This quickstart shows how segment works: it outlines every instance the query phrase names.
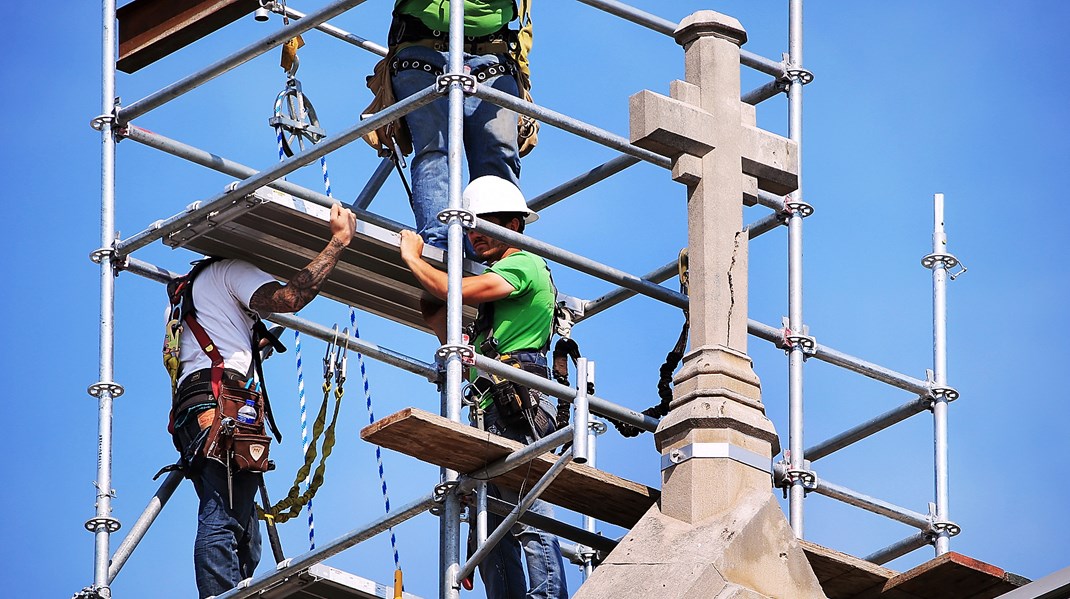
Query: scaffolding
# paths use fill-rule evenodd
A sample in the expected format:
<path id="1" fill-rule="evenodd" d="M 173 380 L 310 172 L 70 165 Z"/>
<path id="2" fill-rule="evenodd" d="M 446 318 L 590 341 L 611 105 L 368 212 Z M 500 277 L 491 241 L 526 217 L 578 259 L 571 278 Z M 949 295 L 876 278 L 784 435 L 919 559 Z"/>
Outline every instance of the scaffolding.
<path id="1" fill-rule="evenodd" d="M 113 555 L 109 543 L 121 524 L 112 515 L 112 408 L 125 389 L 114 379 L 115 280 L 124 271 L 165 283 L 177 274 L 132 256 L 158 239 L 171 246 L 244 257 L 281 278 L 301 266 L 318 240 L 300 223 L 321 223 L 335 199 L 284 180 L 286 176 L 380 127 L 445 95 L 449 102 L 449 209 L 440 216 L 448 223 L 448 251 L 428 254 L 445 267 L 449 279 L 447 341 L 428 362 L 350 335 L 350 349 L 434 382 L 444 370 L 441 415 L 405 411 L 384 420 L 430 426 L 460 443 L 478 433 L 461 423 L 463 362 L 574 403 L 573 425 L 525 448 L 501 444 L 498 460 L 478 471 L 468 463 L 442 467 L 440 483 L 430 492 L 318 548 L 283 562 L 278 569 L 252 578 L 221 597 L 249 597 L 273 588 L 327 559 L 410 518 L 432 510 L 440 520 L 440 597 L 459 597 L 458 581 L 471 573 L 482 554 L 497 538 L 486 531 L 486 511 L 506 515 L 506 526 L 519 518 L 577 543 L 566 551 L 588 574 L 616 543 L 595 533 L 595 517 L 627 527 L 658 498 L 656 491 L 599 471 L 595 467 L 595 436 L 605 429 L 597 414 L 653 433 L 658 420 L 587 393 L 588 364 L 582 365 L 575 389 L 545 380 L 472 353 L 462 340 L 461 277 L 477 267 L 462 260 L 462 240 L 466 227 L 617 286 L 615 290 L 593 300 L 567 298 L 581 322 L 639 293 L 682 310 L 689 307 L 688 297 L 661 284 L 677 274 L 676 260 L 640 277 L 474 217 L 462 208 L 462 102 L 472 95 L 619 152 L 619 156 L 532 199 L 528 205 L 539 211 L 641 162 L 672 169 L 671 157 L 635 145 L 625 137 L 484 86 L 463 73 L 461 52 L 451 51 L 447 71 L 436 84 L 260 171 L 136 126 L 132 121 L 296 36 L 314 29 L 368 52 L 384 55 L 385 48 L 327 22 L 364 2 L 360 0 L 335 0 L 308 15 L 273 1 L 265 6 L 290 18 L 289 24 L 231 55 L 124 107 L 116 99 L 116 0 L 103 0 L 102 114 L 92 121 L 101 136 L 101 247 L 91 255 L 100 266 L 99 380 L 87 389 L 99 402 L 96 513 L 84 526 L 94 535 L 94 581 L 82 596 L 110 597 L 110 585 L 182 479 L 177 473 L 170 474 Z M 936 194 L 932 251 L 921 263 L 933 273 L 933 366 L 923 381 L 817 343 L 803 318 L 802 244 L 804 219 L 814 212 L 803 197 L 801 173 L 794 190 L 785 195 L 758 188 L 749 202 L 773 210 L 746 228 L 751 239 L 783 226 L 788 230 L 788 314 L 782 327 L 748 321 L 748 333 L 785 350 L 788 358 L 789 444 L 783 460 L 768 466 L 775 485 L 788 493 L 790 526 L 798 538 L 804 539 L 804 502 L 811 491 L 908 525 L 918 531 L 863 558 L 880 565 L 929 544 L 942 556 L 960 529 L 949 517 L 947 406 L 959 395 L 946 381 L 946 281 L 959 260 L 949 253 L 943 226 L 943 195 Z M 934 416 L 934 499 L 927 514 L 901 507 L 818 477 L 811 463 L 927 410 Z M 126 139 L 240 179 L 225 191 L 120 240 L 115 229 L 115 143 Z M 402 225 L 366 209 L 390 170 L 385 160 L 352 207 L 360 223 L 357 237 L 323 291 L 327 297 L 421 329 L 416 285 L 391 253 Z M 810 357 L 906 391 L 913 400 L 808 448 L 803 439 L 803 370 Z M 768 82 L 741 95 L 741 102 L 753 106 L 786 92 L 789 136 L 801 165 L 803 89 L 814 77 L 803 65 L 802 0 L 789 1 L 789 50 L 781 62 L 740 50 L 740 63 L 770 77 Z M 579 487 L 597 479 L 632 508 L 609 513 L 565 493 L 545 495 L 586 513 L 583 528 L 523 512 L 522 505 L 571 476 Z M 532 464 L 543 477 L 516 506 L 487 499 L 481 479 L 506 474 L 520 464 Z M 672 38 L 678 24 L 612 0 L 580 0 L 584 4 Z M 474 517 L 482 549 L 465 561 L 461 559 L 462 494 L 474 492 L 481 498 Z M 293 315 L 272 315 L 269 320 L 330 343 L 337 332 Z M 451 0 L 450 48 L 462 48 L 463 1 Z M 569 441 L 573 448 L 559 457 L 544 453 Z M 372 440 L 384 429 L 377 423 L 364 432 Z"/>

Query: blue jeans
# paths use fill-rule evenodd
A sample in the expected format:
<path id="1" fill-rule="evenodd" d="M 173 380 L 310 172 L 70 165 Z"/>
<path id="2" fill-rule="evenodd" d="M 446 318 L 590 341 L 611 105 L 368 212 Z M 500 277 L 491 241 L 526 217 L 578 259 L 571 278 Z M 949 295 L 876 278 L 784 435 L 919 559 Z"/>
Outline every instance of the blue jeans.
<path id="1" fill-rule="evenodd" d="M 241 580 L 251 577 L 261 558 L 261 535 L 253 501 L 260 484 L 260 474 L 247 472 L 233 473 L 231 487 L 229 491 L 226 468 L 217 462 L 204 459 L 189 474 L 199 498 L 198 523 L 193 556 L 196 582 L 201 599 L 221 594 L 237 585 Z M 175 433 L 183 453 L 193 444 L 200 432 L 196 417 L 192 417 Z"/>
<path id="2" fill-rule="evenodd" d="M 479 571 L 489 599 L 568 599 L 568 594 L 560 545 L 556 536 L 525 524 L 518 524 L 498 544 L 479 565 Z M 531 443 L 536 439 L 531 432 L 514 427 L 506 427 L 498 420 L 496 408 L 492 404 L 486 412 L 487 431 L 526 444 Z M 519 497 L 516 492 L 488 484 L 488 494 L 517 505 Z M 537 499 L 527 511 L 553 518 L 553 506 Z M 552 424 L 556 413 L 553 404 L 535 390 L 530 391 L 539 395 L 539 406 Z M 491 532 L 503 522 L 502 517 L 488 511 L 488 527 Z M 522 552 L 527 568 L 528 581 L 526 584 L 521 558 Z M 546 430 L 540 431 L 540 437 L 553 432 L 554 426 L 549 424 Z M 541 362 L 545 367 L 545 356 L 539 356 Z"/>
<path id="3" fill-rule="evenodd" d="M 437 214 L 448 207 L 448 99 L 443 97 L 411 113 L 404 117 L 412 137 L 414 153 L 411 163 L 413 209 L 418 232 L 428 244 L 445 249 L 447 241 L 447 226 L 437 220 Z M 468 95 L 464 102 L 463 140 L 470 179 L 486 175 L 495 175 L 519 185 L 520 163 L 517 142 L 517 113 Z M 421 70 L 409 69 L 399 71 L 392 79 L 395 96 L 400 100 L 434 84 L 436 75 Z M 423 46 L 410 46 L 400 50 L 396 55 L 399 60 L 416 59 L 447 70 L 448 54 Z M 482 85 L 519 97 L 518 83 L 512 75 L 500 75 L 486 80 Z M 501 55 L 474 55 L 464 54 L 465 71 L 505 62 L 509 59 Z"/>

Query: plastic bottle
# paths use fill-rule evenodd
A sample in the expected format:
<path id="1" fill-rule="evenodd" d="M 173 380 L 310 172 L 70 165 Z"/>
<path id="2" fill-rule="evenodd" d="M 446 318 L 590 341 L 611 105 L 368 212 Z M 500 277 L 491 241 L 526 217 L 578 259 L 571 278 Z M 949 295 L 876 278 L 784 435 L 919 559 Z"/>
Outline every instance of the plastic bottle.
<path id="1" fill-rule="evenodd" d="M 247 424 L 254 424 L 257 417 L 257 412 L 254 400 L 246 400 L 245 405 L 240 408 L 237 413 L 237 419 L 240 423 Z"/>

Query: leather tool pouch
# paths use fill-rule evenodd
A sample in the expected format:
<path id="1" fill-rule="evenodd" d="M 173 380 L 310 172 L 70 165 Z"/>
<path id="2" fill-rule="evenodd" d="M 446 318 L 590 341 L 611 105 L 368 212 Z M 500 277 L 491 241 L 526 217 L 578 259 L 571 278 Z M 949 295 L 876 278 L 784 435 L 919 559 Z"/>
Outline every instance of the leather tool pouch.
<path id="1" fill-rule="evenodd" d="M 271 438 L 265 434 L 264 421 L 264 403 L 260 393 L 224 382 L 222 389 L 222 395 L 218 400 L 218 408 L 202 450 L 204 457 L 217 461 L 225 466 L 229 463 L 237 471 L 266 472 L 272 469 L 273 465 L 268 458 Z M 257 411 L 256 419 L 252 423 L 246 424 L 238 421 L 238 409 L 245 405 L 247 400 L 253 400 Z"/>

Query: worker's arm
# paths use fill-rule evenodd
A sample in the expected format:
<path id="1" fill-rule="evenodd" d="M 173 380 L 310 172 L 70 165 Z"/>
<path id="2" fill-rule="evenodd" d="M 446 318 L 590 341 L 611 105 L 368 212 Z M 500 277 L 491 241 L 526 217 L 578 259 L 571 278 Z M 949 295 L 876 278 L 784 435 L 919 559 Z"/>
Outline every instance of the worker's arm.
<path id="1" fill-rule="evenodd" d="M 309 303 L 319 293 L 320 287 L 334 268 L 344 249 L 349 245 L 355 231 L 355 214 L 351 211 L 336 204 L 331 208 L 330 227 L 332 237 L 325 248 L 303 269 L 297 273 L 284 285 L 277 282 L 267 283 L 256 290 L 250 298 L 249 308 L 261 313 L 290 313 L 297 312 Z"/>
<path id="2" fill-rule="evenodd" d="M 424 243 L 421 237 L 413 231 L 401 231 L 401 244 L 400 249 L 402 258 L 424 289 L 441 300 L 447 299 L 448 277 L 446 273 L 437 269 L 423 259 L 422 254 Z M 500 300 L 507 297 L 517 289 L 497 273 L 489 272 L 482 274 L 463 278 L 461 288 L 463 304 L 473 305 Z"/>

